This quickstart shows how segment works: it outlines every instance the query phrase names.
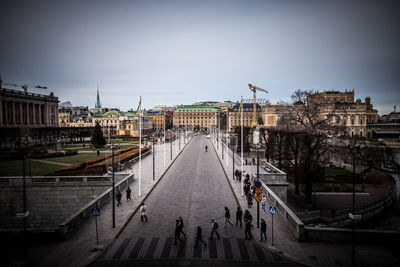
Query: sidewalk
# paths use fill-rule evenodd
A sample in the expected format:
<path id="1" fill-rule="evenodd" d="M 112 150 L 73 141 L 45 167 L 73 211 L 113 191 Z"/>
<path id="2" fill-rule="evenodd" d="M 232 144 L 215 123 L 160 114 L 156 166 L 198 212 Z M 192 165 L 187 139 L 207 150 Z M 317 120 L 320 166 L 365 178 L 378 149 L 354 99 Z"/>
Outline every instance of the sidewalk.
<path id="1" fill-rule="evenodd" d="M 100 215 L 97 221 L 98 225 L 99 243 L 101 248 L 106 248 L 113 240 L 133 211 L 144 201 L 151 190 L 157 183 L 169 167 L 177 157 L 178 144 L 178 140 L 175 140 L 172 145 L 172 161 L 170 158 L 170 143 L 166 143 L 165 164 L 164 168 L 164 144 L 155 144 L 155 179 L 153 182 L 153 156 L 149 155 L 142 160 L 141 183 L 141 197 L 138 196 L 139 162 L 134 163 L 132 170 L 127 170 L 120 172 L 128 174 L 133 171 L 135 179 L 130 185 L 132 191 L 131 196 L 132 200 L 127 201 L 124 191 L 120 207 L 115 206 L 115 210 L 116 218 L 115 223 L 116 227 L 112 229 L 112 201 L 110 201 L 100 208 Z M 38 266 L 86 266 L 100 254 L 103 250 L 97 248 L 96 242 L 95 219 L 91 217 L 75 232 L 71 238 L 64 242 L 37 244 L 28 248 L 28 257 L 29 263 L 33 263 Z M 183 138 L 181 140 L 181 150 L 178 155 L 181 153 L 184 147 L 191 140 L 189 139 L 184 145 Z"/>
<path id="2" fill-rule="evenodd" d="M 271 243 L 271 235 L 272 229 L 271 215 L 267 213 L 263 216 L 260 204 L 260 219 L 263 218 L 267 223 L 267 243 L 258 243 L 269 250 L 273 251 L 287 258 L 306 265 L 313 266 L 351 266 L 351 253 L 352 249 L 351 245 L 345 244 L 318 243 L 310 242 L 301 243 L 296 240 L 294 236 L 286 226 L 285 222 L 281 218 L 279 214 L 274 217 L 274 247 Z M 400 266 L 400 261 L 384 248 L 377 246 L 356 246 L 356 258 L 357 266 Z M 255 230 L 253 232 L 254 237 L 259 240 L 259 229 L 257 229 L 257 205 L 254 199 L 252 208 L 248 208 L 246 198 L 241 196 L 241 182 L 233 180 L 232 171 L 232 154 L 229 150 L 228 165 L 226 165 L 226 145 L 224 145 L 224 161 L 222 157 L 221 143 L 217 152 L 217 143 L 212 142 L 221 162 L 222 167 L 224 168 L 230 183 L 243 211 L 248 209 L 253 217 Z M 256 168 L 252 166 L 244 166 L 245 171 L 251 174 L 256 172 Z M 240 158 L 235 153 L 235 169 L 240 169 Z M 273 203 L 267 202 L 267 209 Z"/>

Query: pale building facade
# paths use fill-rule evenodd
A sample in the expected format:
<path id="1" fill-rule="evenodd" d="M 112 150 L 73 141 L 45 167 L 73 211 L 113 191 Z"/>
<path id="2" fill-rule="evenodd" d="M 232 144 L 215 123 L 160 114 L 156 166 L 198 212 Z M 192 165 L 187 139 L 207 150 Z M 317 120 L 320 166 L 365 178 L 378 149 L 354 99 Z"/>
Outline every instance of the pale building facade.
<path id="1" fill-rule="evenodd" d="M 174 128 L 180 128 L 187 127 L 195 129 L 203 129 L 207 130 L 211 127 L 214 127 L 218 125 L 218 118 L 221 118 L 224 113 L 220 107 L 213 105 L 181 105 L 174 111 L 173 118 L 173 124 Z"/>
<path id="2" fill-rule="evenodd" d="M 253 103 L 243 103 L 242 108 L 240 108 L 240 103 L 236 103 L 233 107 L 233 108 L 228 110 L 228 114 L 229 122 L 228 122 L 230 132 L 234 127 L 239 126 L 241 126 L 241 115 L 239 112 L 239 107 L 241 112 L 243 113 L 243 126 L 248 127 L 250 127 L 252 123 L 253 117 Z M 256 105 L 256 116 L 258 119 L 261 115 L 261 111 L 262 112 L 261 108 L 257 103 Z"/>
<path id="3" fill-rule="evenodd" d="M 319 92 L 309 97 L 308 101 L 317 101 L 318 105 L 320 119 L 324 119 L 331 115 L 333 115 L 328 121 L 328 125 L 343 127 L 348 137 L 365 137 L 372 138 L 372 131 L 367 125 L 377 123 L 378 119 L 378 111 L 372 106 L 370 97 L 367 97 L 363 103 L 360 99 L 354 100 L 354 90 L 342 92 L 336 91 L 331 91 Z M 287 120 L 289 116 L 295 116 L 295 110 L 303 107 L 300 106 L 271 105 L 264 108 L 262 115 L 265 127 L 273 127 L 280 126 L 281 120 L 283 118 Z"/>
<path id="4" fill-rule="evenodd" d="M 30 128 L 53 127 L 58 127 L 59 123 L 58 118 L 58 98 L 51 92 L 47 95 L 1 88 L 0 93 L 0 127 L 9 128 Z"/>

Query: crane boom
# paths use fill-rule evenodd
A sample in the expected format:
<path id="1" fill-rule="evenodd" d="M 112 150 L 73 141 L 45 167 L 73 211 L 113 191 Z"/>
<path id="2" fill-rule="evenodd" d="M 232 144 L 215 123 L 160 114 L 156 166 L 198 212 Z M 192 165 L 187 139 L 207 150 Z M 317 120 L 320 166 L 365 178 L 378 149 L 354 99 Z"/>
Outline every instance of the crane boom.
<path id="1" fill-rule="evenodd" d="M 260 91 L 263 92 L 268 93 L 268 91 L 259 87 L 255 86 L 251 84 L 248 84 L 249 88 L 253 93 L 253 118 L 252 125 L 254 128 L 257 124 L 256 107 L 256 91 Z"/>

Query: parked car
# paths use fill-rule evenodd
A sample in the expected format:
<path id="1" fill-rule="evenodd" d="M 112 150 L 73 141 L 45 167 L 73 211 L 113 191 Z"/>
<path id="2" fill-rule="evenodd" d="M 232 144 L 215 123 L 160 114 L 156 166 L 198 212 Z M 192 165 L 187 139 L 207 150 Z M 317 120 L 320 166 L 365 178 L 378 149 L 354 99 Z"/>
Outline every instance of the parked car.
<path id="1" fill-rule="evenodd" d="M 210 139 L 210 135 L 207 135 L 206 138 L 209 139 Z"/>

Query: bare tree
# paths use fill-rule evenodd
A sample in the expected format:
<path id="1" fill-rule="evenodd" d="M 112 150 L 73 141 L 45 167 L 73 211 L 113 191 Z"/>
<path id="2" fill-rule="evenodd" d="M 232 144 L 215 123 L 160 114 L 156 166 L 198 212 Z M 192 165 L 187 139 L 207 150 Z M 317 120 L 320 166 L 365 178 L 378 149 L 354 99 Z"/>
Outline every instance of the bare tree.
<path id="1" fill-rule="evenodd" d="M 340 130 L 340 126 L 333 125 L 330 119 L 336 117 L 336 108 L 335 104 L 327 105 L 321 94 L 311 90 L 297 90 L 291 97 L 293 102 L 292 109 L 288 118 L 288 127 L 295 131 L 301 131 L 301 133 L 297 133 L 291 142 L 291 146 L 295 154 L 300 156 L 300 160 L 304 168 L 304 175 L 306 199 L 307 204 L 312 204 L 312 184 L 314 173 L 319 165 L 321 159 L 329 147 L 327 138 L 327 134 L 333 134 Z M 296 176 L 297 174 L 297 162 L 296 164 Z M 293 158 L 297 161 L 297 156 Z"/>

